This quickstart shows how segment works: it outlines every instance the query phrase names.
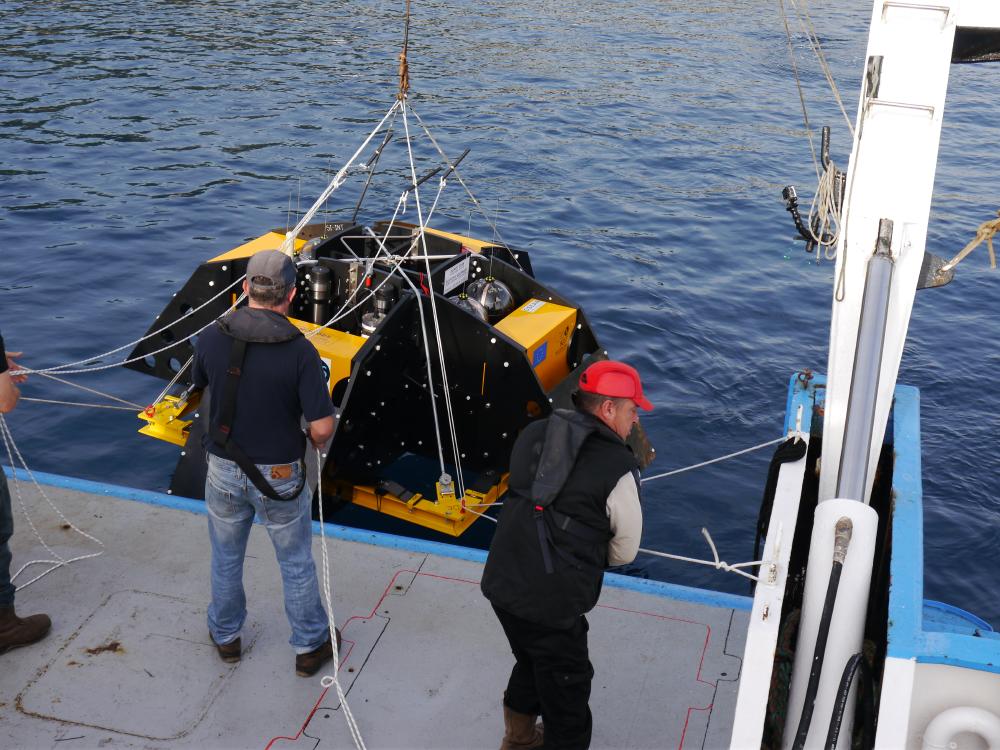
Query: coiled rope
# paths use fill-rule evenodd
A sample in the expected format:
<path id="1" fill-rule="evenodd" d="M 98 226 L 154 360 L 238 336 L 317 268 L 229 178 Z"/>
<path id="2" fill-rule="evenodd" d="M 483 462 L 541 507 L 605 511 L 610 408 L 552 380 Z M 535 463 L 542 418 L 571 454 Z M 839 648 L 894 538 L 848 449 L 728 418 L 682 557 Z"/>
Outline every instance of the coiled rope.
<path id="1" fill-rule="evenodd" d="M 12 583 L 30 566 L 42 564 L 51 565 L 48 569 L 24 583 L 15 587 L 18 592 L 57 569 L 78 561 L 97 557 L 103 554 L 105 545 L 99 539 L 80 529 L 68 519 L 49 497 L 37 480 L 14 441 L 12 433 L 4 416 L 0 413 L 0 431 L 8 456 L 14 488 L 14 493 L 23 514 L 36 538 L 42 546 L 54 559 L 31 560 L 20 567 L 11 577 Z M 39 532 L 29 512 L 21 490 L 21 483 L 14 469 L 18 461 L 34 484 L 37 491 L 62 521 L 64 528 L 68 528 L 98 545 L 102 549 L 93 553 L 80 555 L 67 559 L 50 547 Z"/>

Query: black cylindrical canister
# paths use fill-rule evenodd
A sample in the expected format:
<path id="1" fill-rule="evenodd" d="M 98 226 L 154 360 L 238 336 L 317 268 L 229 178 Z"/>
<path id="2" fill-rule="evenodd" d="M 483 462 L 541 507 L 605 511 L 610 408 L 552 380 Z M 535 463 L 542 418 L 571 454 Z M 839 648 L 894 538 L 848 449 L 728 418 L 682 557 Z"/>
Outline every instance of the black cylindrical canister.
<path id="1" fill-rule="evenodd" d="M 313 323 L 320 325 L 326 323 L 330 315 L 330 304 L 332 288 L 332 271 L 324 265 L 318 263 L 309 270 L 309 291 L 311 306 L 311 315 Z"/>

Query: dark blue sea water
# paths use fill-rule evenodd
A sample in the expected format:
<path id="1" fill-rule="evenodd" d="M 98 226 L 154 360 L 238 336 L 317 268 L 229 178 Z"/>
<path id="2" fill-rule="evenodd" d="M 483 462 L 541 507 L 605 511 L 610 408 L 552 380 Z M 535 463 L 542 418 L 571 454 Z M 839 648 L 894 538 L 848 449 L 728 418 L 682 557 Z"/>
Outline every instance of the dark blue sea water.
<path id="1" fill-rule="evenodd" d="M 816 184 L 777 0 L 625 0 L 615 3 L 416 0 L 410 38 L 412 104 L 450 154 L 472 149 L 461 170 L 508 242 L 531 250 L 537 274 L 583 306 L 606 348 L 640 368 L 657 409 L 643 421 L 659 453 L 654 472 L 689 465 L 779 436 L 789 374 L 802 366 L 825 371 L 833 265 L 803 253 L 780 201 L 781 186 L 793 182 L 807 198 Z M 288 220 L 288 206 L 307 205 L 393 102 L 403 2 L 123 2 L 0 3 L 0 330 L 29 366 L 45 367 L 87 357 L 137 339 L 198 262 Z M 997 500 L 998 414 L 991 370 L 998 362 L 1000 274 L 988 270 L 984 252 L 965 261 L 950 287 L 919 293 L 900 379 L 922 390 L 927 595 L 967 607 L 1000 625 L 1000 513 Z M 24 403 L 8 420 L 25 457 L 35 469 L 161 491 L 167 486 L 178 450 L 135 434 L 139 422 L 127 412 Z M 949 258 L 998 207 L 995 116 L 988 113 L 1000 69 L 970 66 L 954 68 L 927 247 Z M 708 526 L 724 559 L 747 560 L 769 454 L 765 451 L 647 485 L 645 547 L 707 557 L 699 529 Z M 814 21 L 853 122 L 871 5 L 863 0 L 814 6 Z M 834 160 L 845 167 L 851 138 L 793 18 L 801 74 L 812 123 L 834 126 Z M 639 558 L 639 572 L 666 580 L 744 593 L 744 581 L 712 570 Z M 76 382 L 143 404 L 155 397 L 164 383 L 121 368 L 77 378 Z M 453 179 L 434 216 L 441 228 L 491 234 Z M 400 166 L 375 185 L 363 219 L 390 216 L 404 179 Z M 92 401 L 91 396 L 35 377 L 23 390 L 27 396 Z M 356 178 L 333 197 L 330 210 L 351 210 L 360 187 Z"/>

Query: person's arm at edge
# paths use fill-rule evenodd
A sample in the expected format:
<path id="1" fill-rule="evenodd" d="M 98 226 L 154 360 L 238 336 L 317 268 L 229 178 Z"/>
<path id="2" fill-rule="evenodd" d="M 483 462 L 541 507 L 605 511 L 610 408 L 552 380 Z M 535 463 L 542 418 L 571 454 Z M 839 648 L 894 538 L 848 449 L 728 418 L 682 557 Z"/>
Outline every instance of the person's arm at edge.
<path id="1" fill-rule="evenodd" d="M 326 442 L 332 437 L 333 433 L 334 420 L 333 416 L 328 416 L 308 423 L 308 435 L 310 440 L 317 449 L 322 449 Z"/>
<path id="2" fill-rule="evenodd" d="M 8 413 L 14 409 L 20 397 L 20 391 L 14 383 L 9 370 L 0 373 L 0 414 Z"/>
<path id="3" fill-rule="evenodd" d="M 613 567 L 630 563 L 635 559 L 639 548 L 642 532 L 642 514 L 637 480 L 634 474 L 630 472 L 622 476 L 608 497 L 607 504 L 607 511 L 613 536 L 608 545 L 608 566 Z"/>
<path id="4" fill-rule="evenodd" d="M 0 337 L 0 414 L 7 413 L 14 409 L 20 396 L 20 391 L 17 387 L 11 375 L 11 363 L 5 350 L 2 337 Z"/>
<path id="5" fill-rule="evenodd" d="M 307 353 L 300 361 L 300 402 L 307 425 L 307 435 L 314 447 L 321 450 L 333 435 L 334 427 L 333 407 L 323 373 L 319 356 L 315 349 L 308 345 Z M 316 418 L 310 419 L 314 414 Z"/>

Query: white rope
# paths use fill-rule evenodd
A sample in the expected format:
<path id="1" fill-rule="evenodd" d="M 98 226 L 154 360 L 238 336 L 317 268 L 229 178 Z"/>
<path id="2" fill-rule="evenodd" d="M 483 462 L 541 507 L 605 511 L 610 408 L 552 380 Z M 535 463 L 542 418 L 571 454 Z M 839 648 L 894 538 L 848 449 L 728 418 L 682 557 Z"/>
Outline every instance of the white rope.
<path id="1" fill-rule="evenodd" d="M 473 507 L 480 507 L 487 504 L 479 504 L 474 506 L 470 505 L 465 505 L 465 510 L 473 514 L 486 519 L 494 523 L 498 523 L 498 519 L 492 517 L 482 512 L 472 510 Z"/>
<path id="2" fill-rule="evenodd" d="M 343 182 L 345 175 L 351 166 L 374 137 L 382 128 L 385 123 L 401 104 L 401 100 L 396 100 L 392 106 L 379 123 L 372 131 L 343 167 L 337 173 L 307 212 L 302 217 L 291 231 L 287 233 L 284 241 L 280 249 L 287 255 L 292 256 L 294 241 L 303 228 L 308 224 L 334 191 L 338 189 Z"/>
<path id="3" fill-rule="evenodd" d="M 819 246 L 824 248 L 824 257 L 828 260 L 834 260 L 836 253 L 836 248 L 840 233 L 840 221 L 841 217 L 837 207 L 836 182 L 837 169 L 832 160 L 829 165 L 825 167 L 819 178 L 818 185 L 811 204 L 807 222 L 807 227 L 815 243 Z M 814 215 L 819 229 L 818 233 L 813 231 Z"/>
<path id="4" fill-rule="evenodd" d="M 790 62 L 800 101 L 807 138 L 816 174 L 817 180 L 820 176 L 819 161 L 817 157 L 804 94 L 799 75 L 792 37 L 784 4 L 784 0 L 779 0 L 779 6 L 786 33 L 786 41 Z"/>
<path id="5" fill-rule="evenodd" d="M 361 284 L 349 295 L 339 310 L 328 320 L 322 325 L 306 334 L 306 338 L 311 338 L 348 315 L 372 298 L 375 294 L 399 269 L 404 259 L 399 259 L 395 266 L 391 268 L 385 279 L 373 289 L 369 290 L 369 295 L 365 297 L 359 302 L 348 309 L 348 306 L 363 288 Z M 390 256 L 384 243 L 366 226 L 365 230 L 379 243 L 379 249 L 375 256 L 369 260 L 372 267 L 384 251 L 388 259 Z M 405 198 L 405 191 L 397 202 L 397 206 L 389 226 L 386 237 L 394 224 Z"/>
<path id="6" fill-rule="evenodd" d="M 441 372 L 442 387 L 449 429 L 454 449 L 457 444 L 457 440 L 443 345 L 432 280 L 430 261 L 425 259 L 430 304 Z M 402 102 L 402 115 L 413 185 L 417 183 L 416 169 L 413 154 L 407 114 L 408 107 L 404 98 Z M 414 196 L 419 228 L 419 239 L 425 256 L 429 254 L 426 243 L 425 223 L 420 202 L 419 188 L 414 187 Z M 458 497 L 464 498 L 464 480 L 460 462 L 460 453 L 454 452 Z"/>
<path id="7" fill-rule="evenodd" d="M 332 603 L 328 550 L 325 532 L 322 486 L 323 454 L 318 448 L 316 452 L 317 462 L 317 491 L 321 536 L 323 583 L 331 642 L 333 650 L 333 675 L 324 675 L 321 679 L 321 684 L 324 688 L 335 687 L 343 709 L 343 713 L 356 747 L 360 750 L 366 749 L 360 730 L 347 702 L 346 696 L 340 683 L 339 678 L 340 661 Z"/>
<path id="8" fill-rule="evenodd" d="M 161 402 L 173 386 L 192 363 L 194 359 L 194 353 L 188 357 L 186 362 L 180 367 L 174 376 L 161 391 L 155 399 L 151 403 L 155 405 Z"/>
<path id="9" fill-rule="evenodd" d="M 66 369 L 89 362 L 93 362 L 102 358 L 133 347 L 144 341 L 161 333 L 182 320 L 195 314 L 227 292 L 246 277 L 241 276 L 207 301 L 159 329 L 153 331 L 137 340 L 100 354 L 72 362 L 42 369 L 24 369 L 25 374 L 43 374 L 57 372 L 61 374 L 74 374 L 109 369 L 145 358 L 141 357 L 107 366 L 74 370 Z M 173 343 L 164 348 L 145 356 L 151 356 L 175 345 Z M 203 328 L 180 342 L 174 343 L 182 343 L 200 332 Z"/>
<path id="10" fill-rule="evenodd" d="M 38 372 L 37 374 L 41 376 L 84 391 L 114 401 L 124 404 L 135 410 L 140 410 L 145 408 L 141 405 L 92 388 L 57 377 L 46 372 Z"/>
<path id="11" fill-rule="evenodd" d="M 442 474 L 446 473 L 440 427 L 436 406 L 436 395 L 434 389 L 431 354 L 426 336 L 422 336 L 424 345 L 428 376 L 428 385 L 430 392 L 434 425 L 434 432 L 438 450 L 440 470 Z M 406 273 L 401 273 L 401 277 L 408 285 L 415 296 L 421 323 L 421 331 L 427 330 L 422 303 L 423 296 Z M 368 226 L 363 230 L 379 244 L 380 252 L 384 249 L 388 253 L 385 242 L 396 219 L 396 213 L 381 240 Z M 453 437 L 453 449 L 457 450 L 457 438 Z M 405 192 L 399 201 L 403 202 L 407 193 Z M 394 270 L 398 270 L 402 261 L 401 259 Z M 431 212 L 438 203 L 436 198 Z M 439 188 L 438 197 L 440 197 L 440 191 L 443 187 Z M 460 457 L 456 451 L 456 460 Z M 464 487 L 461 496 L 464 497 Z"/>
<path id="12" fill-rule="evenodd" d="M 113 410 L 121 410 L 131 412 L 138 411 L 131 407 L 123 406 L 87 403 L 28 397 L 23 396 L 18 399 L 22 402 L 30 402 L 80 407 L 110 409 Z"/>
<path id="13" fill-rule="evenodd" d="M 23 514 L 36 538 L 44 548 L 54 559 L 42 559 L 29 561 L 20 567 L 11 577 L 12 582 L 18 578 L 22 572 L 32 565 L 46 564 L 52 566 L 28 581 L 16 587 L 18 592 L 55 570 L 81 560 L 97 557 L 104 553 L 104 544 L 99 539 L 80 529 L 67 518 L 48 496 L 29 468 L 18 448 L 5 418 L 0 413 L 0 430 L 10 463 L 15 495 Z M 41 536 L 28 510 L 21 491 L 20 482 L 14 469 L 16 465 L 15 455 L 41 495 L 64 523 L 69 528 L 100 546 L 101 551 L 77 556 L 67 559 L 51 548 Z"/>
<path id="14" fill-rule="evenodd" d="M 789 0 L 795 10 L 802 28 L 826 78 L 834 98 L 840 109 L 852 138 L 854 134 L 854 127 L 843 103 L 831 69 L 824 55 L 820 41 L 809 13 L 806 0 L 800 0 L 804 10 L 799 9 L 796 0 Z"/>
<path id="15" fill-rule="evenodd" d="M 438 449 L 440 470 L 442 474 L 446 473 L 444 460 L 443 447 L 441 439 L 440 428 L 436 405 L 436 396 L 434 388 L 434 382 L 431 364 L 432 362 L 427 335 L 422 335 L 427 365 L 428 387 L 431 402 L 434 425 L 434 431 Z M 406 273 L 402 273 L 401 277 L 409 286 L 415 297 L 421 325 L 421 332 L 426 331 L 426 325 L 422 300 L 423 295 Z"/>
<path id="16" fill-rule="evenodd" d="M 712 566 L 719 570 L 735 573 L 754 581 L 759 581 L 758 577 L 742 570 L 740 568 L 757 566 L 769 563 L 765 560 L 732 564 L 720 560 L 716 547 L 707 529 L 703 527 L 701 531 L 710 546 L 713 556 L 713 560 L 705 560 L 651 550 L 639 547 L 639 552 L 670 559 L 697 564 Z"/>
<path id="17" fill-rule="evenodd" d="M 457 475 L 457 497 L 461 498 L 464 506 L 465 491 L 464 476 L 461 460 L 462 455 L 458 439 L 450 398 L 450 390 L 444 368 L 443 345 L 440 333 L 440 328 L 435 318 L 435 330 L 438 347 L 441 354 L 443 387 L 447 395 L 446 402 L 448 409 L 449 436 L 451 442 Z M 447 182 L 443 177 L 439 182 L 439 186 L 435 198 L 427 215 L 421 223 L 422 227 L 426 227 L 434 213 Z M 433 293 L 430 275 L 430 260 L 431 256 L 427 254 L 426 245 L 426 236 L 422 228 L 420 235 L 421 240 L 424 245 L 424 260 L 428 275 L 428 285 Z"/>
<path id="18" fill-rule="evenodd" d="M 412 105 L 408 105 L 408 109 L 414 116 L 443 160 L 447 163 L 459 182 L 465 190 L 474 206 L 483 216 L 501 245 L 509 249 L 509 245 L 500 235 L 497 225 L 490 217 L 479 201 L 461 177 L 457 168 L 441 148 Z M 515 254 L 511 252 L 512 258 L 519 269 L 523 270 Z"/>
<path id="19" fill-rule="evenodd" d="M 648 477 L 644 477 L 640 480 L 643 483 L 670 476 L 698 468 L 761 449 L 787 440 L 788 436 L 783 436 L 757 445 L 716 458 L 692 465 Z"/>

